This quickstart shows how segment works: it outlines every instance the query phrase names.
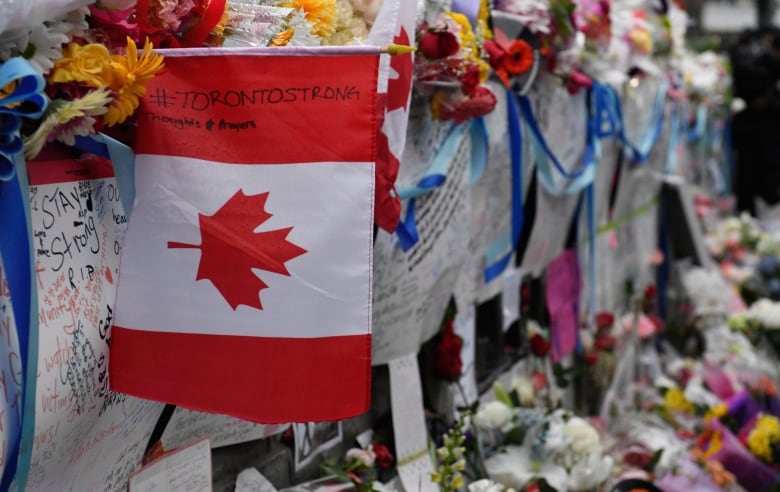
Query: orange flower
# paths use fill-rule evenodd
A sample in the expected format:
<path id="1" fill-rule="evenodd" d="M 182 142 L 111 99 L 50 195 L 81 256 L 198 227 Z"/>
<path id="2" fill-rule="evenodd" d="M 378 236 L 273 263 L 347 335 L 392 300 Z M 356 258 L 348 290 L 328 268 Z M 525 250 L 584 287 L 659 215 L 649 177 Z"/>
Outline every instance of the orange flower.
<path id="1" fill-rule="evenodd" d="M 711 460 L 706 463 L 707 469 L 716 485 L 723 487 L 735 481 L 735 476 L 724 468 L 724 466 L 719 461 Z"/>
<path id="2" fill-rule="evenodd" d="M 533 50 L 529 44 L 524 40 L 516 39 L 509 46 L 504 57 L 503 67 L 510 75 L 519 75 L 525 73 L 532 67 L 533 61 Z"/>

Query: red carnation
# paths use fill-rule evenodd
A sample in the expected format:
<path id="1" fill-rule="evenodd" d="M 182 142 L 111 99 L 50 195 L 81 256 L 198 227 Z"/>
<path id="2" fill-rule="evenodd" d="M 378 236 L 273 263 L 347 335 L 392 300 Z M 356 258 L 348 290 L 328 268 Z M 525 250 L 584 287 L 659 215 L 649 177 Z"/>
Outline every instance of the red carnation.
<path id="1" fill-rule="evenodd" d="M 480 81 L 479 78 L 479 68 L 474 64 L 469 64 L 466 68 L 464 73 L 459 78 L 461 85 L 462 90 L 465 94 L 469 95 L 473 94 Z"/>
<path id="2" fill-rule="evenodd" d="M 534 371 L 531 376 L 531 382 L 533 387 L 535 391 L 539 391 L 545 388 L 547 384 L 547 377 L 543 372 L 539 371 Z"/>
<path id="3" fill-rule="evenodd" d="M 372 449 L 375 455 L 375 461 L 377 465 L 380 469 L 387 469 L 391 467 L 393 463 L 394 459 L 393 455 L 388 448 L 383 444 L 379 443 L 375 443 L 372 445 Z"/>
<path id="4" fill-rule="evenodd" d="M 529 341 L 530 343 L 531 352 L 537 357 L 543 358 L 549 353 L 550 349 L 550 343 L 541 335 L 537 333 L 532 336 Z"/>
<path id="5" fill-rule="evenodd" d="M 615 319 L 614 315 L 609 312 L 601 312 L 595 315 L 595 321 L 597 328 L 609 328 L 613 326 Z"/>
<path id="6" fill-rule="evenodd" d="M 436 350 L 436 373 L 439 378 L 450 381 L 457 381 L 461 378 L 462 368 L 461 351 L 463 343 L 462 339 L 454 333 L 454 329 L 452 320 L 447 320 L 440 340 Z"/>
<path id="7" fill-rule="evenodd" d="M 628 464 L 637 467 L 641 469 L 645 469 L 648 465 L 652 456 L 649 453 L 641 451 L 628 451 L 624 456 L 624 461 Z"/>
<path id="8" fill-rule="evenodd" d="M 593 366 L 597 364 L 599 360 L 599 355 L 597 352 L 593 351 L 585 354 L 584 359 L 586 365 Z"/>
<path id="9" fill-rule="evenodd" d="M 595 337 L 594 345 L 597 349 L 602 351 L 614 349 L 617 343 L 617 341 L 615 337 L 608 335 L 600 335 Z"/>
<path id="10" fill-rule="evenodd" d="M 427 58 L 434 59 L 446 58 L 458 52 L 460 48 L 457 38 L 454 34 L 448 31 L 427 31 L 421 37 L 419 43 L 419 49 Z"/>

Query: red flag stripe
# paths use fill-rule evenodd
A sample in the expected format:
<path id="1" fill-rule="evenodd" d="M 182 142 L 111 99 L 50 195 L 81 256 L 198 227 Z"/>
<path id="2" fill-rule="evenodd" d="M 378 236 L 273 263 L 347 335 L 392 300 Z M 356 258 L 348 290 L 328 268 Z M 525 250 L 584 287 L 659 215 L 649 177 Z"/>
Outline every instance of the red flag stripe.
<path id="1" fill-rule="evenodd" d="M 278 423 L 294 421 L 325 421 L 343 419 L 362 414 L 369 409 L 371 335 L 360 335 L 306 339 L 205 335 L 146 331 L 113 326 L 112 343 L 122 346 L 122 350 L 112 351 L 109 368 L 111 389 L 148 399 L 181 405 L 194 410 L 223 413 L 248 420 L 259 414 L 265 415 L 262 423 Z"/>
<path id="2" fill-rule="evenodd" d="M 39 161 L 28 161 L 28 174 L 31 187 L 49 184 L 73 182 L 84 180 L 90 180 L 104 178 L 109 178 L 114 176 L 113 168 L 111 162 L 101 157 L 96 157 L 83 161 L 70 159 Z"/>
<path id="3" fill-rule="evenodd" d="M 138 113 L 139 124 L 146 127 L 135 148 L 137 154 L 172 155 L 239 164 L 256 164 L 318 162 L 375 162 L 378 103 L 376 91 L 379 55 L 325 55 L 308 57 L 303 63 L 301 57 L 226 56 L 170 57 L 165 60 L 166 70 L 149 83 Z M 196 72 L 214 74 L 214 77 L 191 77 Z M 231 74 L 227 78 L 218 74 Z"/>

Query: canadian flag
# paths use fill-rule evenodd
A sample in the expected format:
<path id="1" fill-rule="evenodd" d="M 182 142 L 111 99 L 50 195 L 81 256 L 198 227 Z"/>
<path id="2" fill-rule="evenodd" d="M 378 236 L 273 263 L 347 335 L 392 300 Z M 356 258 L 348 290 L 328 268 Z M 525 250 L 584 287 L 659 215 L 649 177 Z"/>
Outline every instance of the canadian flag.
<path id="1" fill-rule="evenodd" d="M 344 419 L 365 412 L 370 401 L 371 285 L 374 183 L 380 98 L 377 94 L 379 49 L 369 47 L 309 49 L 200 50 L 164 51 L 166 70 L 150 83 L 140 106 L 136 153 L 136 199 L 122 251 L 116 317 L 111 340 L 110 380 L 113 391 L 264 423 Z"/>
<path id="2" fill-rule="evenodd" d="M 400 220 L 401 208 L 400 199 L 394 190 L 399 167 L 399 162 L 405 146 L 413 71 L 413 54 L 391 55 L 386 54 L 381 56 L 378 92 L 386 103 L 381 112 L 382 118 L 378 136 L 378 147 L 376 181 L 375 221 L 378 226 L 389 232 L 395 231 Z M 417 0 L 385 0 L 382 4 L 369 34 L 368 40 L 372 45 L 384 46 L 390 43 L 415 46 L 415 35 Z"/>

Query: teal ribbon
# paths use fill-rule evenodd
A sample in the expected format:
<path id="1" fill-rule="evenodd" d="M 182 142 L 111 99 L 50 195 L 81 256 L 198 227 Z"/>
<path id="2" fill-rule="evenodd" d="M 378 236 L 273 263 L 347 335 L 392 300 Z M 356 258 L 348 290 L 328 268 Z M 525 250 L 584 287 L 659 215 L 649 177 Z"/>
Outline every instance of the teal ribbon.
<path id="1" fill-rule="evenodd" d="M 27 61 L 17 56 L 0 65 L 0 126 L 0 232 L 0 252 L 7 277 L 19 345 L 23 377 L 21 388 L 23 407 L 21 429 L 9 429 L 9 446 L 6 463 L 0 483 L 0 490 L 8 490 L 17 474 L 22 482 L 22 490 L 28 472 L 34 432 L 35 406 L 35 385 L 37 370 L 37 355 L 38 310 L 37 287 L 33 281 L 35 272 L 29 202 L 29 186 L 23 154 L 23 142 L 19 132 L 22 118 L 39 118 L 45 111 L 48 101 L 44 94 L 45 80 Z M 29 436 L 29 444 L 20 452 L 21 435 Z"/>

